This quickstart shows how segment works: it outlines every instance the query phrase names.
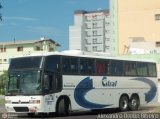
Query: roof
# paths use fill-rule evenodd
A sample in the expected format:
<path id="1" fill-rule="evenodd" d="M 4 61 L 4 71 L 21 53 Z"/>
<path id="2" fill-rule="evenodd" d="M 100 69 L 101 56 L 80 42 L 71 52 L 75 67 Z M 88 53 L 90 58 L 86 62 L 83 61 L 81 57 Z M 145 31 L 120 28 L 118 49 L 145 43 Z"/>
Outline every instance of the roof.
<path id="1" fill-rule="evenodd" d="M 56 46 L 60 46 L 60 44 L 56 43 L 54 40 L 50 39 L 44 39 L 40 40 L 16 40 L 10 41 L 0 42 L 0 45 L 8 45 L 21 44 L 31 44 L 39 42 L 48 41 L 49 41 L 56 45 Z"/>
<path id="2" fill-rule="evenodd" d="M 84 14 L 97 13 L 105 13 L 109 14 L 109 10 L 103 10 L 91 11 L 79 10 L 77 10 L 73 13 L 78 14 Z"/>

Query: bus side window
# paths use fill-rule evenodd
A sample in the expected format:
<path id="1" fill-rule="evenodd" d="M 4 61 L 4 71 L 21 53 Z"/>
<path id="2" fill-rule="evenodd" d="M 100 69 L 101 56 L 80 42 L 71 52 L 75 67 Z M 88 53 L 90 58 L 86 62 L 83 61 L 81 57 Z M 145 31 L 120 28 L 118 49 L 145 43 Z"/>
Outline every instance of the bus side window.
<path id="1" fill-rule="evenodd" d="M 62 62 L 63 70 L 64 73 L 73 74 L 77 74 L 78 72 L 78 58 L 73 57 L 69 57 L 63 56 Z"/>
<path id="2" fill-rule="evenodd" d="M 97 59 L 96 64 L 96 75 L 104 75 L 105 73 L 106 68 L 105 64 L 106 63 L 100 60 L 99 62 Z"/>
<path id="3" fill-rule="evenodd" d="M 70 62 L 70 58 L 68 57 L 63 57 L 62 61 L 63 63 L 62 62 L 63 68 L 63 72 L 66 73 L 70 73 L 71 72 L 71 68 L 70 65 L 71 67 Z"/>
<path id="4" fill-rule="evenodd" d="M 45 66 L 45 70 L 46 69 L 53 72 L 60 72 L 61 71 L 60 64 L 60 56 L 50 56 L 46 57 L 45 63 L 46 61 L 44 68 Z"/>
<path id="5" fill-rule="evenodd" d="M 45 94 L 52 93 L 54 88 L 53 85 L 53 75 L 45 74 L 44 77 L 44 92 L 47 93 Z"/>
<path id="6" fill-rule="evenodd" d="M 54 93 L 55 92 L 60 92 L 62 89 L 62 75 L 61 74 L 57 74 L 54 79 L 55 89 Z"/>
<path id="7" fill-rule="evenodd" d="M 136 62 L 130 61 L 126 61 L 125 64 L 124 68 L 125 66 L 125 75 L 128 76 L 136 76 L 137 75 L 136 68 Z"/>
<path id="8" fill-rule="evenodd" d="M 109 68 L 109 62 L 111 61 L 107 60 L 103 60 L 97 59 L 96 62 L 96 75 L 108 75 L 109 74 L 109 70 L 110 66 Z"/>
<path id="9" fill-rule="evenodd" d="M 80 60 L 80 70 L 81 74 L 94 74 L 95 72 L 95 65 L 94 61 L 96 61 L 94 59 L 82 58 Z"/>
<path id="10" fill-rule="evenodd" d="M 148 72 L 150 77 L 156 77 L 157 75 L 156 68 L 156 64 L 150 63 L 148 65 Z"/>
<path id="11" fill-rule="evenodd" d="M 137 70 L 138 76 L 142 76 L 147 77 L 148 76 L 148 72 L 147 63 L 138 62 L 137 65 Z"/>
<path id="12" fill-rule="evenodd" d="M 88 72 L 86 72 L 87 70 L 87 63 L 86 59 L 80 59 L 80 72 L 83 74 Z"/>
<path id="13" fill-rule="evenodd" d="M 94 74 L 95 72 L 95 65 L 94 61 L 96 60 L 92 59 L 88 59 L 87 63 L 88 61 L 87 72 L 90 74 Z"/>
<path id="14" fill-rule="evenodd" d="M 123 76 L 124 74 L 124 68 L 123 61 L 119 61 L 113 60 L 111 63 L 111 75 L 115 76 L 113 75 L 118 76 Z"/>
<path id="15" fill-rule="evenodd" d="M 71 64 L 71 73 L 78 74 L 78 58 L 72 58 L 70 59 L 71 63 L 70 66 Z"/>

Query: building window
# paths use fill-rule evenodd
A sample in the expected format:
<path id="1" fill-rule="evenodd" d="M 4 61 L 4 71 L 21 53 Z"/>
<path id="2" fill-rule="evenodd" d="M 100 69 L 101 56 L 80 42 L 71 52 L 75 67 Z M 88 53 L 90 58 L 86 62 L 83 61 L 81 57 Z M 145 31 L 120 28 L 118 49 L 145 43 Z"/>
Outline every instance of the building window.
<path id="1" fill-rule="evenodd" d="M 49 52 L 54 51 L 54 48 L 50 47 L 49 50 Z"/>
<path id="2" fill-rule="evenodd" d="M 86 21 L 90 21 L 91 20 L 91 16 L 85 16 Z"/>
<path id="3" fill-rule="evenodd" d="M 36 51 L 40 51 L 41 49 L 38 45 L 36 48 Z"/>
<path id="4" fill-rule="evenodd" d="M 3 52 L 3 48 L 2 49 L 1 47 L 0 52 Z"/>
<path id="5" fill-rule="evenodd" d="M 96 36 L 97 35 L 97 31 L 93 31 L 93 36 Z"/>
<path id="6" fill-rule="evenodd" d="M 3 48 L 3 52 L 6 52 L 6 48 Z"/>
<path id="7" fill-rule="evenodd" d="M 110 46 L 106 46 L 106 49 L 110 49 Z"/>
<path id="8" fill-rule="evenodd" d="M 93 44 L 97 44 L 97 38 L 93 38 Z"/>
<path id="9" fill-rule="evenodd" d="M 86 47 L 83 49 L 86 51 L 88 51 L 88 48 Z"/>
<path id="10" fill-rule="evenodd" d="M 106 26 L 109 26 L 111 24 L 108 22 L 106 22 Z"/>
<path id="11" fill-rule="evenodd" d="M 7 62 L 7 59 L 2 60 L 5 62 Z"/>
<path id="12" fill-rule="evenodd" d="M 106 30 L 106 32 L 108 35 L 110 31 L 108 30 Z"/>
<path id="13" fill-rule="evenodd" d="M 85 33 L 87 37 L 91 37 L 90 36 L 89 32 L 86 31 Z"/>
<path id="14" fill-rule="evenodd" d="M 93 20 L 97 20 L 97 15 L 93 15 L 92 18 Z"/>
<path id="15" fill-rule="evenodd" d="M 5 48 L 0 48 L 0 52 L 6 52 L 6 48 L 4 47 Z"/>
<path id="16" fill-rule="evenodd" d="M 92 42 L 88 39 L 85 39 L 85 44 L 90 45 L 91 43 Z"/>
<path id="17" fill-rule="evenodd" d="M 97 52 L 95 51 L 97 51 L 97 46 L 93 46 L 93 51 Z"/>
<path id="18" fill-rule="evenodd" d="M 3 52 L 3 48 L 1 48 L 1 52 Z"/>
<path id="19" fill-rule="evenodd" d="M 156 42 L 156 47 L 160 47 L 160 42 Z"/>
<path id="20" fill-rule="evenodd" d="M 155 20 L 160 20 L 160 14 L 155 14 Z"/>
<path id="21" fill-rule="evenodd" d="M 92 23 L 93 28 L 97 28 L 97 23 L 95 22 L 96 23 Z"/>
<path id="22" fill-rule="evenodd" d="M 18 51 L 23 51 L 23 47 L 21 46 L 22 47 L 17 47 L 17 51 L 20 52 Z"/>
<path id="23" fill-rule="evenodd" d="M 91 25 L 89 24 L 85 24 L 85 28 L 87 29 L 91 29 Z"/>
<path id="24" fill-rule="evenodd" d="M 106 41 L 110 41 L 110 38 L 106 38 Z"/>

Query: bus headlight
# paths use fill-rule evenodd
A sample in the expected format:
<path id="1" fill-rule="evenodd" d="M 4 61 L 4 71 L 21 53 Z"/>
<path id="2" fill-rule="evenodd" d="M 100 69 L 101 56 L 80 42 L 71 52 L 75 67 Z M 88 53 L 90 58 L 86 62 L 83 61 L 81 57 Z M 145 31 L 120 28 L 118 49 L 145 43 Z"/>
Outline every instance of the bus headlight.
<path id="1" fill-rule="evenodd" d="M 40 100 L 30 100 L 29 103 L 34 104 L 40 104 Z"/>
<path id="2" fill-rule="evenodd" d="M 10 104 L 12 103 L 11 100 L 5 100 L 5 103 Z"/>

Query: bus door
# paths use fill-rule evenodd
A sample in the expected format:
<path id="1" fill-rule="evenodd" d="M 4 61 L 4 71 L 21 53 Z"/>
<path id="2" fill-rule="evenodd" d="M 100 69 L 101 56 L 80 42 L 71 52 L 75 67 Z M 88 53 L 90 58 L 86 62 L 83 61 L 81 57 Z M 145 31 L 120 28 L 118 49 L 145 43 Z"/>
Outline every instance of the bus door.
<path id="1" fill-rule="evenodd" d="M 43 86 L 44 96 L 45 94 L 44 99 L 44 103 L 46 111 L 54 111 L 55 103 L 55 93 L 60 92 L 62 88 L 62 75 L 60 73 L 46 72 L 44 74 Z"/>

